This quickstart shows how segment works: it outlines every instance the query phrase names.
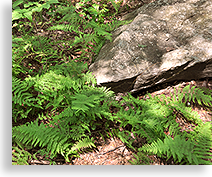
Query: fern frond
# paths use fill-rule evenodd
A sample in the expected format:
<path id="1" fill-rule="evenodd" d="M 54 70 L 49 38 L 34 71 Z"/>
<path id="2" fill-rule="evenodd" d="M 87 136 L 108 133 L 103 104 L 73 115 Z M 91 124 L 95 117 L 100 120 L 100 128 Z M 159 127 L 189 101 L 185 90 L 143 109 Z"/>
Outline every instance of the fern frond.
<path id="1" fill-rule="evenodd" d="M 168 131 L 170 135 L 174 136 L 178 134 L 178 135 L 181 134 L 180 129 L 181 129 L 178 123 L 177 123 L 175 118 L 173 117 L 169 117 L 171 118 L 168 118 L 167 122 L 164 124 L 164 128 L 168 128 Z"/>
<path id="2" fill-rule="evenodd" d="M 24 150 L 19 149 L 18 147 L 12 146 L 12 165 L 29 165 L 28 160 L 30 160 L 32 156 L 30 153 Z"/>
<path id="3" fill-rule="evenodd" d="M 87 137 L 88 138 L 85 138 L 81 140 L 80 140 L 73 145 L 71 149 L 71 151 L 72 151 L 81 150 L 79 149 L 90 147 L 91 148 L 92 147 L 96 147 L 94 144 L 94 138 L 91 138 L 91 139 Z"/>
<path id="4" fill-rule="evenodd" d="M 128 161 L 133 165 L 150 165 L 150 164 L 152 161 L 147 155 L 145 152 L 139 151 L 135 154 L 133 154 L 134 158 L 134 159 Z"/>
<path id="5" fill-rule="evenodd" d="M 189 164 L 211 164 L 210 160 L 212 155 L 210 150 L 212 146 L 211 145 L 211 124 L 209 123 L 203 124 L 197 113 L 193 111 L 191 107 L 187 107 L 183 101 L 184 97 L 186 101 L 190 101 L 196 99 L 204 103 L 209 105 L 210 100 L 211 96 L 206 94 L 201 90 L 199 88 L 187 86 L 181 91 L 175 89 L 173 94 L 169 98 L 164 95 L 157 96 L 153 98 L 151 95 L 145 96 L 146 100 L 140 100 L 130 96 L 122 98 L 124 99 L 120 102 L 123 106 L 124 103 L 128 108 L 127 112 L 123 107 L 120 107 L 120 110 L 116 115 L 121 124 L 120 126 L 124 127 L 129 124 L 133 128 L 129 131 L 124 131 L 118 134 L 122 141 L 130 145 L 132 144 L 130 134 L 131 132 L 141 137 L 146 137 L 148 144 L 142 146 L 141 151 L 155 154 L 163 158 L 165 154 L 168 160 L 170 157 L 174 157 L 175 162 L 179 162 Z M 190 131 L 189 134 L 186 131 L 182 132 L 179 125 L 176 121 L 175 115 L 176 111 L 180 112 L 187 120 L 194 122 L 198 124 L 194 131 Z M 170 135 L 168 137 L 163 131 L 168 131 Z"/>
<path id="6" fill-rule="evenodd" d="M 163 105 L 153 98 L 151 96 L 149 99 L 145 100 L 140 100 L 135 98 L 130 95 L 128 97 L 124 97 L 120 104 L 125 104 L 128 108 L 127 112 L 122 105 L 122 107 L 120 107 L 120 111 L 116 114 L 117 118 L 117 120 L 121 122 L 120 126 L 124 127 L 129 124 L 133 127 L 131 131 L 141 137 L 146 137 L 148 142 L 152 142 L 158 138 L 162 138 L 163 139 L 165 137 L 163 125 L 168 121 L 167 117 L 171 116 L 172 112 L 170 110 L 167 106 Z"/>
<path id="7" fill-rule="evenodd" d="M 211 138 L 209 139 L 205 139 L 204 141 L 204 137 L 198 135 L 198 137 L 196 136 L 195 140 L 190 139 L 186 140 L 185 141 L 185 136 L 177 135 L 173 138 L 172 138 L 168 136 L 163 140 L 159 139 L 151 144 L 147 144 L 143 146 L 143 147 L 139 149 L 142 150 L 146 152 L 157 154 L 159 156 L 166 155 L 168 160 L 172 156 L 176 162 L 181 162 L 182 160 L 186 160 L 190 164 L 197 164 L 195 165 L 202 164 L 211 164 L 210 159 L 212 159 L 211 154 L 212 156 L 212 153 L 208 150 L 212 147 L 211 144 Z M 206 127 L 207 131 L 209 130 Z"/>
<path id="8" fill-rule="evenodd" d="M 57 9 L 57 13 L 59 13 L 63 15 L 63 18 L 58 22 L 68 22 L 71 24 L 69 25 L 63 25 L 65 24 L 60 25 L 56 25 L 48 28 L 48 30 L 58 30 L 69 31 L 73 31 L 77 33 L 78 34 L 81 32 L 77 29 L 81 26 L 80 25 L 86 22 L 83 18 L 79 16 L 80 15 L 76 12 L 76 8 L 73 6 L 69 6 L 67 7 L 61 7 Z"/>
<path id="9" fill-rule="evenodd" d="M 173 103 L 173 108 L 182 113 L 185 118 L 189 121 L 191 121 L 195 123 L 200 125 L 201 123 L 202 125 L 202 120 L 200 118 L 199 114 L 197 112 L 193 111 L 191 107 L 186 107 L 184 103 Z"/>
<path id="10" fill-rule="evenodd" d="M 167 136 L 163 141 L 160 139 L 159 139 L 151 144 L 152 145 L 147 144 L 143 146 L 143 147 L 139 149 L 142 150 L 146 152 L 157 154 L 158 156 L 167 155 L 167 159 L 169 159 L 172 155 L 174 159 L 174 160 L 180 162 L 185 158 L 191 163 L 199 164 L 199 162 L 197 158 L 193 153 L 194 149 L 194 144 L 189 140 L 186 141 L 186 140 L 179 135 L 176 135 L 173 140 L 171 137 Z"/>
<path id="11" fill-rule="evenodd" d="M 42 124 L 38 125 L 38 123 L 34 122 L 36 123 L 30 122 L 32 123 L 21 126 L 15 127 L 13 129 L 13 137 L 15 141 L 19 141 L 27 145 L 29 144 L 33 146 L 35 146 L 39 144 L 39 146 L 43 147 L 46 146 L 47 148 L 47 150 L 49 153 L 50 151 L 53 156 L 57 153 L 61 153 L 61 151 L 64 151 L 63 147 L 68 144 L 70 144 L 66 141 L 68 140 L 67 135 L 63 134 L 61 134 L 61 132 L 56 129 L 50 127 L 46 127 L 46 125 Z"/>
<path id="12" fill-rule="evenodd" d="M 98 37 L 99 36 L 102 36 L 109 40 L 110 42 L 112 39 L 112 34 L 106 31 L 104 27 L 103 29 L 102 26 L 100 26 L 96 23 L 94 21 L 90 21 L 92 22 L 88 23 L 88 27 L 87 25 L 86 28 L 91 27 L 89 28 L 93 28 Z"/>
<path id="13" fill-rule="evenodd" d="M 211 153 L 212 145 L 212 126 L 210 122 L 207 122 L 207 123 L 200 125 L 202 126 L 198 126 L 189 134 L 189 138 L 193 140 L 195 144 L 195 147 L 193 153 L 198 157 L 200 164 L 206 164 L 211 165 L 212 163 L 212 151 Z"/>
<path id="14" fill-rule="evenodd" d="M 184 103 L 193 101 L 194 103 L 196 102 L 201 105 L 204 104 L 207 106 L 211 107 L 212 105 L 212 96 L 205 93 L 201 88 L 197 88 L 196 86 L 190 87 L 192 86 L 188 85 L 182 89 L 182 91 L 181 92 L 179 87 L 178 92 L 175 88 L 173 94 L 171 94 L 171 97 L 166 97 L 162 95 L 159 96 L 160 102 L 162 99 L 162 103 L 165 105 L 166 103 L 172 110 L 176 110 L 181 113 L 182 113 L 184 117 L 188 120 L 193 122 L 197 124 L 202 124 L 202 122 L 197 112 L 193 111 L 191 107 L 187 107 Z"/>
<path id="15" fill-rule="evenodd" d="M 91 97 L 81 94 L 76 94 L 75 96 L 71 97 L 73 99 L 72 104 L 72 109 L 76 109 L 78 111 L 85 111 L 89 110 L 90 107 L 95 107 L 95 104 L 98 103 L 99 103 L 98 98 L 98 96 L 94 95 L 89 96 Z"/>
<path id="16" fill-rule="evenodd" d="M 43 105 L 42 104 L 38 98 L 37 99 L 33 93 L 34 89 L 33 89 L 35 81 L 29 81 L 26 79 L 22 81 L 20 79 L 13 77 L 12 78 L 12 93 L 13 91 L 12 100 L 13 115 L 13 119 L 15 122 L 17 118 L 27 118 L 28 114 L 38 108 L 39 109 L 43 109 L 41 105 Z"/>
<path id="17" fill-rule="evenodd" d="M 195 98 L 199 105 L 202 105 L 202 101 L 206 106 L 208 106 L 212 107 L 212 96 L 210 95 L 208 95 L 204 94 L 204 91 L 200 89 L 195 89 L 193 94 L 194 96 L 192 99 L 192 100 L 195 104 Z"/>
<path id="18" fill-rule="evenodd" d="M 20 104 L 18 105 L 25 104 L 29 106 L 33 105 L 32 102 L 36 100 L 34 99 L 32 94 L 27 92 L 33 85 L 35 83 L 31 82 L 30 83 L 24 82 L 21 81 L 21 80 L 14 77 L 12 77 L 12 87 L 13 95 L 12 100 L 14 103 L 15 104 Z"/>
<path id="19" fill-rule="evenodd" d="M 189 101 L 190 103 L 191 99 L 194 103 L 196 102 L 200 105 L 206 104 L 204 105 L 211 107 L 212 107 L 212 96 L 204 93 L 206 92 L 207 94 L 207 91 L 202 90 L 202 89 L 195 86 L 191 87 L 192 86 L 188 85 L 187 86 L 182 89 L 184 90 L 178 92 L 178 101 L 181 102 L 182 102 L 182 99 L 185 98 L 185 102 Z"/>
<path id="20" fill-rule="evenodd" d="M 49 72 L 45 74 L 38 78 L 37 76 L 37 80 L 35 84 L 35 88 L 36 86 L 41 92 L 46 93 L 50 92 L 52 93 L 63 88 L 62 80 L 63 82 L 65 77 L 61 75 L 55 74 L 53 70 L 52 72 L 51 69 Z"/>

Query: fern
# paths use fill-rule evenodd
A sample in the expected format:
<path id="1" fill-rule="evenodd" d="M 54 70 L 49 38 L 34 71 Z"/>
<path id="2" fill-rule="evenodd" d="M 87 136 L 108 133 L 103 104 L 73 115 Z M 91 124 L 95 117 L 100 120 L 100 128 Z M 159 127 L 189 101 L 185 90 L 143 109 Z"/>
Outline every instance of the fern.
<path id="1" fill-rule="evenodd" d="M 113 92 L 103 87 L 96 87 L 96 80 L 93 75 L 89 72 L 85 74 L 80 72 L 78 68 L 82 69 L 82 64 L 75 65 L 70 63 L 54 66 L 56 67 L 50 67 L 50 71 L 40 76 L 26 78 L 23 82 L 29 83 L 33 83 L 33 88 L 38 94 L 36 100 L 46 109 L 48 109 L 52 112 L 57 110 L 57 114 L 51 116 L 51 120 L 47 124 L 38 123 L 38 119 L 33 122 L 25 124 L 21 126 L 13 127 L 13 138 L 16 143 L 21 143 L 35 147 L 38 146 L 42 148 L 46 148 L 46 150 L 53 158 L 57 153 L 62 154 L 67 161 L 69 161 L 69 156 L 77 155 L 77 152 L 86 147 L 94 147 L 93 140 L 90 136 L 92 134 L 90 129 L 95 130 L 95 121 L 97 117 L 101 119 L 104 117 L 108 122 L 104 125 L 109 125 L 109 122 L 113 119 L 111 113 L 109 113 L 109 106 L 106 101 L 112 100 Z M 45 116 L 40 116 L 40 119 L 45 119 Z M 101 106 L 100 101 L 105 101 Z M 28 86 L 24 91 L 28 89 L 29 92 Z"/>
<path id="2" fill-rule="evenodd" d="M 23 81 L 14 77 L 12 77 L 12 88 L 13 94 L 12 101 L 13 117 L 15 122 L 17 118 L 27 118 L 28 114 L 36 110 L 34 109 L 37 108 L 42 109 L 39 99 L 36 98 L 34 94 L 31 93 L 33 89 L 32 88 L 34 84 L 34 82 L 29 81 L 29 82 L 25 80 Z"/>
<path id="3" fill-rule="evenodd" d="M 13 65 L 12 90 L 13 98 L 12 98 L 13 118 L 14 122 L 25 117 L 27 123 L 19 126 L 13 125 L 12 131 L 13 135 L 13 141 L 20 147 L 13 147 L 13 160 L 14 164 L 28 164 L 28 159 L 33 157 L 25 151 L 25 147 L 40 147 L 44 151 L 54 157 L 58 154 L 62 154 L 68 162 L 72 156 L 77 156 L 79 152 L 85 148 L 90 148 L 95 147 L 92 131 L 99 130 L 99 121 L 103 121 L 101 126 L 108 136 L 117 136 L 130 147 L 135 149 L 133 146 L 134 139 L 130 135 L 138 136 L 145 139 L 147 144 L 142 147 L 140 152 L 135 156 L 137 164 L 149 163 L 147 157 L 147 153 L 155 152 L 157 155 L 169 158 L 173 157 L 175 161 L 184 164 L 209 164 L 211 154 L 210 150 L 211 146 L 211 124 L 202 122 L 197 115 L 191 108 L 186 106 L 186 102 L 193 102 L 201 105 L 205 105 L 210 108 L 212 104 L 211 92 L 210 90 L 187 86 L 180 91 L 175 90 L 171 97 L 160 96 L 156 97 L 146 96 L 145 100 L 140 100 L 135 98 L 130 95 L 124 97 L 120 104 L 113 99 L 114 93 L 105 87 L 97 87 L 96 78 L 89 72 L 81 73 L 89 68 L 82 62 L 71 61 L 70 57 L 63 56 L 65 50 L 82 50 L 81 58 L 91 59 L 91 55 L 98 54 L 98 53 L 106 40 L 112 40 L 111 31 L 128 22 L 112 20 L 112 22 L 104 24 L 104 18 L 108 10 L 106 5 L 95 4 L 89 0 L 82 0 L 74 6 L 65 1 L 63 4 L 55 0 L 23 3 L 23 0 L 18 0 L 13 3 L 13 31 L 19 30 L 18 36 L 13 35 Z M 37 29 L 46 29 L 45 25 L 50 23 L 51 25 L 48 30 L 62 30 L 74 36 L 74 40 L 65 41 L 67 49 L 59 46 L 65 40 L 58 40 L 54 41 L 50 38 L 44 37 L 34 33 L 39 31 Z M 188 133 L 181 130 L 179 125 L 176 121 L 176 112 L 181 114 L 186 119 L 197 124 L 196 128 Z M 111 127 L 111 123 L 117 123 L 125 129 L 121 131 L 117 128 Z M 31 67 L 33 63 L 38 63 L 37 67 L 41 67 L 40 71 L 36 71 Z M 117 12 L 120 4 L 116 4 L 115 1 L 110 1 Z M 117 107 L 118 113 L 111 113 L 110 106 Z M 44 14 L 48 14 L 49 20 L 42 20 Z M 181 153 L 177 148 L 185 148 Z M 168 136 L 163 132 L 169 132 Z M 26 19 L 23 24 L 22 18 Z M 32 21 L 32 16 L 36 21 Z M 33 118 L 34 122 L 29 118 Z"/>
<path id="4" fill-rule="evenodd" d="M 28 152 L 24 150 L 22 150 L 17 147 L 13 146 L 12 149 L 12 165 L 29 165 L 28 161 L 31 159 L 32 155 Z"/>
<path id="5" fill-rule="evenodd" d="M 178 101 L 182 102 L 182 95 L 185 94 L 185 102 L 189 101 L 190 103 L 191 99 L 194 103 L 196 102 L 200 105 L 206 104 L 204 105 L 212 107 L 212 99 L 211 95 L 205 94 L 203 90 L 194 86 L 190 88 L 190 85 L 189 85 L 185 87 L 184 87 L 181 93 L 179 93 L 179 96 L 181 96 L 181 99 Z"/>
<path id="6" fill-rule="evenodd" d="M 206 142 L 206 138 L 205 140 L 200 139 L 200 137 L 203 138 L 203 137 L 198 135 L 197 138 L 199 138 L 194 140 L 196 141 L 192 141 L 191 139 L 186 140 L 184 136 L 176 135 L 174 139 L 168 136 L 163 140 L 159 139 L 151 144 L 151 145 L 147 144 L 140 148 L 140 151 L 143 151 L 156 154 L 161 157 L 163 156 L 161 155 L 166 155 L 168 160 L 172 156 L 176 162 L 182 162 L 180 161 L 185 160 L 190 164 L 197 164 L 195 165 L 202 164 L 212 164 L 210 161 L 204 159 L 211 159 L 212 152 L 208 152 L 211 147 L 211 136 Z"/>
<path id="7" fill-rule="evenodd" d="M 202 124 L 202 122 L 199 118 L 199 114 L 198 116 L 197 112 L 194 112 L 191 107 L 187 107 L 185 103 L 193 101 L 194 103 L 196 102 L 201 105 L 203 105 L 203 104 L 209 107 L 212 107 L 212 96 L 204 93 L 206 92 L 201 89 L 202 88 L 198 88 L 195 86 L 191 87 L 190 84 L 182 89 L 182 91 L 180 91 L 180 87 L 177 92 L 175 88 L 174 90 L 174 94 L 170 94 L 172 95 L 170 97 L 166 97 L 162 95 L 158 97 L 161 99 L 164 105 L 168 103 L 168 107 L 169 105 L 172 110 L 177 110 L 177 111 L 182 113 L 187 120 L 192 121 L 197 124 Z"/>
<path id="8" fill-rule="evenodd" d="M 195 147 L 193 152 L 197 157 L 200 165 L 201 164 L 206 164 L 211 165 L 212 163 L 212 151 L 211 153 L 212 145 L 212 126 L 210 122 L 206 122 L 208 123 L 203 124 L 200 126 L 198 126 L 190 133 L 189 138 L 192 139 L 195 144 Z"/>
<path id="9" fill-rule="evenodd" d="M 133 140 L 130 135 L 131 133 L 147 140 L 147 144 L 143 145 L 139 150 L 139 152 L 155 154 L 161 157 L 173 158 L 177 163 L 192 164 L 211 164 L 210 160 L 212 155 L 210 151 L 211 145 L 211 124 L 209 123 L 203 124 L 197 113 L 193 111 L 191 107 L 186 106 L 185 102 L 190 101 L 196 101 L 200 104 L 211 105 L 211 95 L 208 95 L 199 88 L 187 86 L 181 91 L 174 89 L 174 93 L 170 97 L 166 97 L 163 95 L 152 97 L 150 94 L 145 97 L 146 100 L 140 100 L 129 95 L 122 100 L 120 103 L 126 107 L 120 107 L 120 111 L 116 115 L 121 127 L 125 127 L 129 124 L 132 128 L 129 130 L 125 130 L 118 133 L 118 135 L 122 141 L 126 143 L 129 147 L 133 148 L 132 145 Z M 182 115 L 188 120 L 197 124 L 196 128 L 188 133 L 186 131 L 182 131 L 179 125 L 176 121 L 176 111 Z M 131 164 L 141 163 L 138 161 L 142 158 L 139 154 L 135 156 L 135 161 Z M 164 132 L 168 131 L 168 137 Z"/>
<path id="10" fill-rule="evenodd" d="M 47 152 L 51 152 L 51 156 L 54 157 L 58 153 L 63 155 L 68 161 L 68 154 L 74 154 L 78 149 L 88 147 L 95 146 L 89 139 L 88 135 L 86 135 L 86 131 L 90 132 L 90 122 L 92 118 L 89 120 L 86 115 L 82 114 L 71 109 L 67 108 L 64 112 L 57 116 L 53 117 L 53 122 L 52 120 L 48 126 L 43 124 L 38 125 L 38 123 L 34 122 L 21 126 L 13 128 L 13 138 L 17 141 L 21 142 L 27 145 L 29 144 L 33 146 L 39 145 L 41 147 L 46 147 Z M 54 128 L 49 127 L 49 125 L 54 125 Z M 59 122 L 57 120 L 61 122 L 57 125 L 54 124 Z M 78 141 L 78 144 L 73 142 Z"/>
<path id="11" fill-rule="evenodd" d="M 60 132 L 56 131 L 52 128 L 46 128 L 46 126 L 44 124 L 38 125 L 38 123 L 34 122 L 36 123 L 29 123 L 25 125 L 13 128 L 13 138 L 15 138 L 15 141 L 18 141 L 23 143 L 27 145 L 30 144 L 34 146 L 35 146 L 39 143 L 41 146 L 42 147 L 46 145 L 47 145 L 47 150 L 50 150 L 51 148 L 51 152 L 54 156 L 56 150 L 57 152 L 63 149 L 61 147 L 65 142 L 66 138 L 66 135 L 60 136 L 61 135 Z M 54 139 L 54 141 L 51 140 Z"/>
<path id="12" fill-rule="evenodd" d="M 170 116 L 171 112 L 167 107 L 160 104 L 156 100 L 152 98 L 147 100 L 143 100 L 135 99 L 134 97 L 130 96 L 127 98 L 126 96 L 124 99 L 121 103 L 122 104 L 126 102 L 128 102 L 127 106 L 128 106 L 129 110 L 125 111 L 123 107 L 121 107 L 119 112 L 116 114 L 118 121 L 122 122 L 120 126 L 126 127 L 124 126 L 128 125 L 128 124 L 132 126 L 131 132 L 138 135 L 138 136 L 147 138 L 147 142 L 151 142 L 159 138 L 164 138 L 165 134 L 162 132 L 164 131 L 163 124 L 164 124 L 168 121 L 166 117 Z M 132 108 L 132 104 L 133 106 L 135 108 Z"/>
<path id="13" fill-rule="evenodd" d="M 99 9 L 99 5 L 98 4 L 94 4 L 90 1 L 85 0 L 78 3 L 77 3 L 76 7 L 72 6 L 66 7 L 61 7 L 56 10 L 56 12 L 62 15 L 62 18 L 57 22 L 60 24 L 56 24 L 48 29 L 49 30 L 60 30 L 72 32 L 75 32 L 76 34 L 74 41 L 74 42 L 70 43 L 70 47 L 73 47 L 78 45 L 85 49 L 89 49 L 97 54 L 103 45 L 106 40 L 112 40 L 112 35 L 110 32 L 121 25 L 123 25 L 130 22 L 127 22 L 114 20 L 110 23 L 106 23 L 106 24 L 103 23 L 104 21 L 103 17 L 108 10 L 103 6 L 100 11 Z M 81 58 L 85 56 L 85 54 L 90 54 L 88 53 L 83 50 L 81 56 Z M 117 11 L 117 5 L 112 1 L 113 5 Z M 90 2 L 91 5 L 88 8 L 86 2 Z M 82 28 L 85 31 L 90 31 L 89 33 L 87 32 L 82 32 Z"/>
<path id="14" fill-rule="evenodd" d="M 96 147 L 93 142 L 94 139 L 93 138 L 89 139 L 91 138 L 85 138 L 81 140 L 80 140 L 72 146 L 71 151 L 75 151 L 75 150 L 87 147 L 91 147 L 89 148 L 93 147 Z"/>
<path id="15" fill-rule="evenodd" d="M 12 77 L 12 88 L 14 96 L 13 97 L 14 104 L 18 104 L 20 105 L 25 102 L 25 104 L 29 106 L 31 105 L 29 100 L 33 99 L 33 95 L 29 93 L 26 92 L 33 86 L 33 82 L 29 83 L 23 82 L 21 82 L 21 80 L 14 77 Z"/>
<path id="16" fill-rule="evenodd" d="M 151 165 L 149 164 L 153 161 L 146 155 L 148 154 L 143 153 L 145 152 L 140 151 L 135 154 L 133 154 L 134 158 L 134 159 L 128 161 L 133 165 Z"/>
<path id="17" fill-rule="evenodd" d="M 196 162 L 194 163 L 198 164 L 198 160 L 197 160 L 196 156 L 193 155 L 193 151 L 194 145 L 190 140 L 187 141 L 179 135 L 176 135 L 173 140 L 170 136 L 165 137 L 164 141 L 163 141 L 160 139 L 157 140 L 150 144 L 147 144 L 143 146 L 139 149 L 142 151 L 148 152 L 156 154 L 161 157 L 162 155 L 166 155 L 168 160 L 171 156 L 173 156 L 174 160 L 177 161 L 177 159 L 180 163 L 185 156 L 189 161 L 191 163 Z"/>

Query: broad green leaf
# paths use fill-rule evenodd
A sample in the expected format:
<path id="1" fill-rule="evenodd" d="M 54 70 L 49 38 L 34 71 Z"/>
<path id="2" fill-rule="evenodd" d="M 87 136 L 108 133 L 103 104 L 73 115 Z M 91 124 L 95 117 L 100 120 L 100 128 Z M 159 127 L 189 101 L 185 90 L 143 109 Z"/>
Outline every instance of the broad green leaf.
<path id="1" fill-rule="evenodd" d="M 32 13 L 33 12 L 29 11 L 25 13 L 24 12 L 24 16 L 31 21 L 32 21 Z"/>
<path id="2" fill-rule="evenodd" d="M 17 0 L 13 3 L 12 8 L 14 8 L 21 4 L 22 2 L 23 4 L 23 0 Z"/>
<path id="3" fill-rule="evenodd" d="M 19 19 L 23 17 L 22 14 L 17 11 L 13 11 L 15 12 L 12 12 L 12 21 L 15 20 Z"/>
<path id="4" fill-rule="evenodd" d="M 59 3 L 58 0 L 50 0 L 47 2 L 52 4 L 53 3 Z"/>

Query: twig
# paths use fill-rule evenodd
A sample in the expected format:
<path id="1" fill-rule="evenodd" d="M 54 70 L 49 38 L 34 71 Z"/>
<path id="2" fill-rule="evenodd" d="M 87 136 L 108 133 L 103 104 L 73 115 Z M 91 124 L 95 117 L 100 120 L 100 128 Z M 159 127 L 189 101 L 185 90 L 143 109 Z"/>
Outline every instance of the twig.
<path id="1" fill-rule="evenodd" d="M 119 146 L 111 150 L 107 151 L 106 152 L 97 154 L 98 155 L 104 155 L 110 152 L 114 151 L 119 148 L 124 147 L 126 145 L 122 145 L 120 146 Z"/>

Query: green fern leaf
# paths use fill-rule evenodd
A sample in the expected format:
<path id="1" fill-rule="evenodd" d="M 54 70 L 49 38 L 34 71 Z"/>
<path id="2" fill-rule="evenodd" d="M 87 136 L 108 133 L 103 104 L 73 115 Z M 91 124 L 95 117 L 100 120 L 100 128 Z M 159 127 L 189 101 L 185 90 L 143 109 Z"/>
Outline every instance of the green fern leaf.
<path id="1" fill-rule="evenodd" d="M 85 138 L 81 140 L 80 140 L 75 144 L 74 145 L 71 149 L 71 151 L 75 151 L 80 149 L 90 147 L 91 148 L 92 147 L 96 147 L 93 142 L 93 138 L 89 139 L 91 138 Z"/>
<path id="2" fill-rule="evenodd" d="M 12 152 L 12 165 L 29 165 L 28 160 L 30 160 L 32 156 L 30 153 L 24 150 L 19 149 L 18 147 L 12 146 L 13 151 Z"/>
<path id="3" fill-rule="evenodd" d="M 182 102 L 183 96 L 185 99 L 185 102 L 189 101 L 190 103 L 191 99 L 194 103 L 196 102 L 200 105 L 202 105 L 203 102 L 206 106 L 212 106 L 212 96 L 207 94 L 205 94 L 205 91 L 200 88 L 198 88 L 195 86 L 194 86 L 190 88 L 190 85 L 187 85 L 187 86 L 183 88 L 182 92 L 179 92 L 178 95 L 179 99 L 180 97 L 179 101 Z M 206 90 L 206 93 L 210 93 L 208 92 Z M 184 95 L 184 93 L 185 94 L 185 98 Z"/>
<path id="4" fill-rule="evenodd" d="M 51 151 L 52 155 L 55 155 L 61 148 L 62 150 L 62 146 L 66 144 L 67 137 L 65 136 L 67 135 L 61 135 L 61 133 L 56 129 L 50 128 L 43 124 L 39 125 L 36 122 L 32 123 L 34 122 L 31 123 L 23 126 L 15 127 L 13 129 L 13 138 L 18 141 L 35 146 L 39 143 L 39 145 L 43 147 L 45 144 L 47 147 L 47 151 Z"/>
<path id="5" fill-rule="evenodd" d="M 73 99 L 72 104 L 72 109 L 76 109 L 78 111 L 82 110 L 84 112 L 88 110 L 89 110 L 90 107 L 95 107 L 95 104 L 99 102 L 98 100 L 98 96 L 92 95 L 90 97 L 82 94 L 76 94 L 75 96 L 71 97 Z"/>

